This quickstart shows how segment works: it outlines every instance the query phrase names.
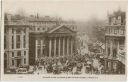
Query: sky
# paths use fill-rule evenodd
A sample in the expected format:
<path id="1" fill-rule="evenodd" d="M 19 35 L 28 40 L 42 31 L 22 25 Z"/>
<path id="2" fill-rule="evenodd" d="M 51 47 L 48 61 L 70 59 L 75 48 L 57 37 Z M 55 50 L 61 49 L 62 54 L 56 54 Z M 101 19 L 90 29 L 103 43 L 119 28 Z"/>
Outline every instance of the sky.
<path id="1" fill-rule="evenodd" d="M 127 6 L 125 5 L 128 5 L 128 2 L 123 0 L 119 1 L 120 0 L 116 1 L 107 0 L 101 1 L 102 0 L 97 1 L 97 0 L 96 1 L 92 0 L 89 1 L 85 0 L 4 0 L 4 11 L 9 13 L 13 13 L 12 14 L 17 12 L 18 10 L 22 10 L 26 13 L 30 15 L 31 14 L 35 15 L 37 13 L 42 16 L 47 16 L 45 15 L 53 16 L 57 16 L 61 17 L 65 19 L 82 20 L 87 20 L 92 17 L 96 17 L 100 19 L 104 19 L 107 18 L 107 13 L 112 13 L 114 11 L 118 10 L 119 8 L 124 11 L 125 11 Z"/>

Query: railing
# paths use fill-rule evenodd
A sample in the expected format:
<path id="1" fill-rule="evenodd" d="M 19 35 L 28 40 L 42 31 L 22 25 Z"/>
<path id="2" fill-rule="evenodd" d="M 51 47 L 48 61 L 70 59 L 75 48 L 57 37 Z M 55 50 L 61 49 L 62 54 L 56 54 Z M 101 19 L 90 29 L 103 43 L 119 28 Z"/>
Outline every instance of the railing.
<path id="1" fill-rule="evenodd" d="M 106 34 L 104 35 L 115 36 L 124 36 L 125 34 L 125 25 L 108 25 L 110 26 L 106 26 L 105 30 L 106 28 Z"/>
<path id="2" fill-rule="evenodd" d="M 106 33 L 105 36 L 111 36 L 120 37 L 124 37 L 126 35 L 124 34 L 112 34 Z"/>

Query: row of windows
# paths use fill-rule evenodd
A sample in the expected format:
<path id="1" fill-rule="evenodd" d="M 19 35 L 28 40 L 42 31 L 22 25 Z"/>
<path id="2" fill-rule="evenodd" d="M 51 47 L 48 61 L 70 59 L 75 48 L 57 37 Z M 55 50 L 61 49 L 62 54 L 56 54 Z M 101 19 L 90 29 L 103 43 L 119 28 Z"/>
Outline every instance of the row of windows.
<path id="1" fill-rule="evenodd" d="M 122 39 L 118 40 L 114 39 L 113 41 L 110 39 L 109 39 L 106 41 L 107 43 L 108 48 L 111 44 L 112 42 L 114 46 L 115 44 L 117 46 L 119 42 L 119 45 L 124 45 L 125 41 Z"/>
<path id="2" fill-rule="evenodd" d="M 110 24 L 115 25 L 121 25 L 121 20 L 115 20 Z"/>
<path id="3" fill-rule="evenodd" d="M 12 57 L 17 57 L 21 57 L 21 51 L 17 51 L 19 52 L 16 52 L 17 56 L 15 56 L 14 52 L 12 52 Z M 14 65 L 14 61 L 17 61 L 14 59 L 12 59 L 12 65 Z M 26 55 L 26 51 L 22 51 L 25 53 L 23 53 L 25 57 Z M 24 64 L 26 64 L 26 58 L 24 58 Z M 21 60 L 20 58 L 20 64 L 21 62 L 22 58 Z"/>
<path id="4" fill-rule="evenodd" d="M 110 34 L 115 34 L 124 35 L 124 31 L 126 30 L 122 29 L 116 29 L 108 28 L 107 33 Z"/>
<path id="5" fill-rule="evenodd" d="M 37 28 L 37 31 L 46 31 L 48 29 L 46 28 L 39 28 L 41 27 Z"/>
<path id="6" fill-rule="evenodd" d="M 21 35 L 16 35 L 16 43 L 14 43 L 14 36 L 12 36 L 12 49 L 14 49 L 14 44 L 16 44 L 16 48 L 21 48 Z M 23 38 L 23 46 L 22 44 L 23 48 L 26 48 L 26 35 L 24 35 Z"/>
<path id="7" fill-rule="evenodd" d="M 114 17 L 109 20 L 111 20 L 110 23 L 112 25 L 120 25 L 125 21 L 122 21 L 121 16 L 116 17 L 118 18 Z"/>
<path id="8" fill-rule="evenodd" d="M 107 62 L 106 65 L 107 63 L 107 68 L 108 68 L 111 69 L 109 68 L 117 69 L 117 63 L 115 62 L 111 63 L 113 62 Z"/>
<path id="9" fill-rule="evenodd" d="M 17 52 L 16 53 L 19 58 L 21 55 L 21 51 L 19 51 Z M 14 52 L 12 52 L 12 57 L 15 57 Z M 26 51 L 24 51 L 24 56 L 26 56 Z"/>
<path id="10" fill-rule="evenodd" d="M 21 48 L 21 35 L 16 35 L 16 43 L 14 43 L 15 41 L 14 40 L 14 36 L 10 37 L 12 38 L 11 40 L 12 46 L 11 44 L 13 50 L 14 48 L 14 44 L 16 44 L 16 48 Z M 6 49 L 8 44 L 7 41 L 7 36 L 5 34 L 4 39 L 4 49 Z M 26 35 L 23 35 L 23 46 L 22 44 L 23 48 L 26 48 Z"/>
<path id="11" fill-rule="evenodd" d="M 47 25 L 48 24 L 55 25 L 58 23 L 56 22 L 34 22 L 30 24 L 34 25 L 36 24 Z"/>
<path id="12" fill-rule="evenodd" d="M 12 66 L 16 65 L 15 64 L 15 61 L 17 60 L 12 60 Z M 24 58 L 23 62 L 24 60 L 24 64 L 26 64 L 26 58 Z M 20 62 L 21 64 L 21 59 Z"/>
<path id="13" fill-rule="evenodd" d="M 36 31 L 46 31 L 55 26 L 48 26 L 44 27 L 37 27 L 34 29 L 30 29 L 34 31 L 36 28 Z"/>
<path id="14" fill-rule="evenodd" d="M 14 43 L 14 36 L 12 36 L 12 42 L 11 40 L 12 44 L 12 49 L 14 49 L 14 44 L 16 44 L 16 48 L 21 48 L 21 35 L 16 35 L 16 43 Z M 26 48 L 26 36 L 24 34 L 23 39 L 23 48 Z M 8 48 L 7 47 L 7 39 L 6 38 L 8 37 L 4 36 L 4 49 Z"/>

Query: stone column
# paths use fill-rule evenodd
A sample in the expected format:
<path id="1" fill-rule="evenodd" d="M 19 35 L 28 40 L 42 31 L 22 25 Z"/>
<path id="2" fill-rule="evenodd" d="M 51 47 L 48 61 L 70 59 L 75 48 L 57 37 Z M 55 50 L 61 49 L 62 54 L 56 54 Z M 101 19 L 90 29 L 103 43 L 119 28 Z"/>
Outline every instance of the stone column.
<path id="1" fill-rule="evenodd" d="M 42 57 L 43 52 L 42 54 L 43 50 L 43 40 L 41 40 L 41 46 L 40 44 L 41 52 L 40 57 Z"/>
<path id="2" fill-rule="evenodd" d="M 106 56 L 105 57 L 109 56 L 108 55 L 108 51 L 107 48 L 108 50 L 107 46 L 108 42 L 105 36 L 105 50 Z"/>
<path id="3" fill-rule="evenodd" d="M 49 39 L 49 57 L 51 57 L 51 48 L 52 44 L 51 39 Z"/>
<path id="4" fill-rule="evenodd" d="M 9 28 L 9 32 L 8 32 L 8 35 L 6 35 L 6 42 L 4 41 L 6 45 L 6 47 L 7 49 L 11 50 L 12 47 L 12 31 L 11 31 L 13 29 Z M 11 65 L 11 52 L 8 52 L 6 53 L 7 54 L 7 68 L 10 68 Z M 6 42 L 7 42 L 7 43 Z M 14 44 L 15 44 L 15 43 Z"/>
<path id="5" fill-rule="evenodd" d="M 113 53 L 113 39 L 111 39 L 110 51 L 110 56 L 112 59 Z"/>
<path id="6" fill-rule="evenodd" d="M 25 41 L 26 39 L 26 48 L 29 48 L 29 28 L 26 28 Z"/>
<path id="7" fill-rule="evenodd" d="M 10 55 L 11 57 L 11 52 L 8 52 L 7 55 L 7 68 L 9 69 L 11 66 L 11 59 Z"/>
<path id="8" fill-rule="evenodd" d="M 26 60 L 26 65 L 29 65 L 29 58 L 26 58 L 29 57 L 29 52 L 30 51 L 26 50 L 26 57 L 25 56 Z"/>
<path id="9" fill-rule="evenodd" d="M 65 54 L 65 38 L 63 38 L 63 57 Z"/>
<path id="10" fill-rule="evenodd" d="M 56 37 L 54 40 L 54 56 L 56 56 Z"/>
<path id="11" fill-rule="evenodd" d="M 112 60 L 113 56 L 113 39 L 111 39 L 110 52 L 110 57 Z M 111 71 L 112 67 L 112 62 L 114 61 L 110 61 L 110 63 L 108 64 L 110 64 L 109 68 L 111 72 L 113 71 Z"/>
<path id="12" fill-rule="evenodd" d="M 60 39 L 59 37 L 58 49 L 58 56 L 60 56 Z"/>
<path id="13" fill-rule="evenodd" d="M 42 57 L 44 57 L 44 44 L 45 46 L 44 42 L 44 38 L 42 41 L 42 46 L 41 44 L 42 48 Z"/>
<path id="14" fill-rule="evenodd" d="M 10 27 L 9 29 L 9 33 L 10 34 L 6 35 L 6 43 L 5 41 L 6 45 L 6 48 L 12 49 L 12 35 L 13 37 L 12 33 L 12 29 Z M 15 44 L 14 42 L 13 44 Z"/>
<path id="15" fill-rule="evenodd" d="M 104 65 L 105 63 L 104 68 L 106 69 L 107 68 L 107 62 L 108 61 L 104 60 Z M 106 71 L 105 69 L 105 73 Z"/>
<path id="16" fill-rule="evenodd" d="M 73 46 L 72 37 L 70 41 L 71 41 L 71 56 L 73 53 Z"/>
<path id="17" fill-rule="evenodd" d="M 22 49 L 21 54 L 22 58 L 23 57 L 21 60 L 21 65 L 24 65 L 24 58 L 27 58 L 25 57 L 24 56 L 24 51 Z"/>
<path id="18" fill-rule="evenodd" d="M 38 46 L 37 47 L 38 42 L 37 39 L 35 44 L 36 48 L 36 61 L 38 57 L 38 51 L 37 53 L 38 49 L 37 50 Z"/>
<path id="19" fill-rule="evenodd" d="M 14 62 L 14 66 L 17 67 L 17 60 L 15 58 Z M 16 52 L 15 50 L 14 55 L 17 56 L 17 51 Z"/>
<path id="20" fill-rule="evenodd" d="M 119 38 L 117 41 L 117 54 L 119 54 Z"/>
<path id="21" fill-rule="evenodd" d="M 67 55 L 69 55 L 69 38 L 67 38 Z"/>
<path id="22" fill-rule="evenodd" d="M 16 30 L 14 30 L 14 46 L 13 44 L 15 50 L 16 48 Z"/>
<path id="23" fill-rule="evenodd" d="M 24 33 L 25 35 L 24 34 L 25 38 L 25 45 L 26 43 L 25 48 L 28 49 L 27 51 L 26 49 L 26 65 L 29 65 L 29 32 L 29 28 L 26 28 L 26 32 Z"/>
<path id="24" fill-rule="evenodd" d="M 20 40 L 20 44 L 21 42 L 20 46 L 23 50 L 23 46 L 24 44 L 23 45 L 24 41 L 24 37 L 23 39 L 24 35 L 23 30 L 21 31 Z"/>

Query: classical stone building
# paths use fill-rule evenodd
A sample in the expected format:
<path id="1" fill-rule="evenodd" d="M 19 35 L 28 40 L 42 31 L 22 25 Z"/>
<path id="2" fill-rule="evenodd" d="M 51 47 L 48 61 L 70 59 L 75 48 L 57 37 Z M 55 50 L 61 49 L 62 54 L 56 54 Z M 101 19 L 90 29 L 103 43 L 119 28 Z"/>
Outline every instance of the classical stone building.
<path id="1" fill-rule="evenodd" d="M 105 44 L 106 55 L 105 58 L 106 58 L 105 62 L 105 66 L 106 72 L 108 71 L 113 74 L 113 73 L 120 74 L 124 74 L 125 72 L 125 59 L 126 61 L 125 56 L 125 39 L 126 41 L 125 34 L 125 30 L 126 24 L 124 23 L 126 23 L 125 19 L 126 17 L 125 12 L 123 12 L 120 10 L 117 11 L 110 15 L 109 13 L 108 18 L 109 23 L 106 27 L 105 30 L 106 28 L 105 41 L 106 41 Z"/>
<path id="2" fill-rule="evenodd" d="M 50 58 L 64 56 L 73 55 L 73 51 L 75 50 L 72 50 L 76 47 L 74 46 L 75 44 L 75 32 L 63 25 L 62 25 L 60 26 L 59 26 L 46 32 L 47 33 L 34 33 L 30 34 L 30 42 L 29 40 L 30 44 L 29 46 L 30 52 L 30 56 L 31 54 L 30 61 L 32 65 L 32 62 L 38 59 L 41 59 L 47 57 L 52 57 Z"/>
<path id="3" fill-rule="evenodd" d="M 28 43 L 29 39 L 29 26 L 26 22 L 22 22 L 25 21 L 20 19 L 19 21 L 17 18 L 10 16 L 12 15 L 6 14 L 5 13 L 4 32 L 5 33 L 4 36 L 5 36 L 4 39 L 4 51 L 5 49 L 4 54 L 4 67 L 8 69 L 12 69 L 18 67 L 19 65 L 26 66 L 30 63 L 28 61 L 29 53 L 28 55 L 29 51 L 29 41 Z"/>
<path id="4" fill-rule="evenodd" d="M 75 24 L 67 24 L 63 21 L 59 19 L 53 18 L 48 16 L 42 17 L 37 16 L 23 17 L 17 15 L 15 16 L 7 14 L 5 16 L 5 42 L 4 40 L 5 53 L 4 57 L 5 63 L 4 63 L 5 68 L 11 69 L 19 67 L 20 65 L 24 66 L 33 65 L 36 61 L 41 59 L 43 58 L 50 57 L 50 58 L 66 56 L 73 55 L 73 51 L 74 52 L 76 46 L 75 46 L 76 28 Z"/>
<path id="5" fill-rule="evenodd" d="M 73 24 L 66 24 L 62 21 L 59 21 L 54 18 L 51 18 L 47 16 L 46 17 L 40 18 L 34 18 L 29 21 L 32 25 L 31 30 L 30 28 L 29 43 L 30 43 L 29 48 L 29 54 L 32 56 L 29 56 L 29 59 L 30 65 L 33 65 L 35 61 L 46 58 L 47 57 L 51 58 L 60 57 L 64 56 L 73 55 L 73 52 L 75 48 L 75 43 L 76 29 L 75 24 L 73 27 Z"/>

